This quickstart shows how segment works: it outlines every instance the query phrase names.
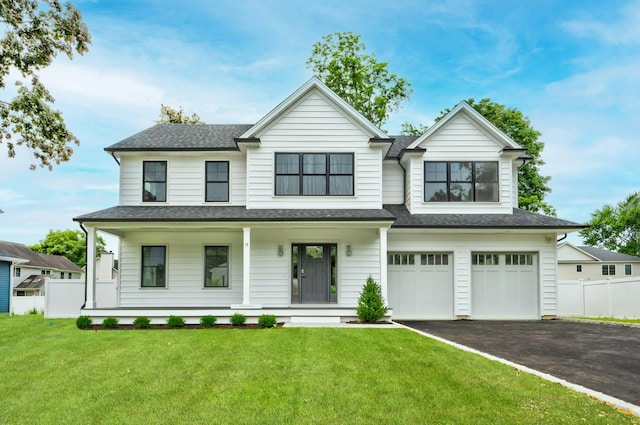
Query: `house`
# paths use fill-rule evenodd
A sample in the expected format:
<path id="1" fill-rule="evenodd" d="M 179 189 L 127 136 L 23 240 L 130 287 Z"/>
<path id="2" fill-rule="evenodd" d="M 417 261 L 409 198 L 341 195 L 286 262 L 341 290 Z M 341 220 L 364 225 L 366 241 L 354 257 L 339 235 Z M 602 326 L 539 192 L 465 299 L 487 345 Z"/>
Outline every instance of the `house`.
<path id="1" fill-rule="evenodd" d="M 527 159 L 524 150 L 463 101 L 421 136 L 387 136 L 316 78 L 311 79 L 253 125 L 156 125 L 105 148 L 120 166 L 119 205 L 73 218 L 88 232 L 88 258 L 94 258 L 97 230 L 120 237 L 118 308 L 101 308 L 95 292 L 95 262 L 87 266 L 87 299 L 82 313 L 97 319 L 116 315 L 124 324 L 143 314 L 158 322 L 175 313 L 194 323 L 205 313 L 224 319 L 239 311 L 251 320 L 266 312 L 289 322 L 339 322 L 355 318 L 358 296 L 369 274 L 379 283 L 394 319 L 538 319 L 556 316 L 556 236 L 583 228 L 579 224 L 518 209 L 517 188 L 518 169 Z"/>
<path id="2" fill-rule="evenodd" d="M 82 271 L 79 267 L 70 260 L 63 256 L 37 253 L 33 251 L 24 244 L 2 241 L 0 241 L 0 250 L 9 253 L 25 260 L 19 266 L 15 266 L 13 270 L 13 286 L 16 286 L 31 275 L 42 275 L 56 279 L 75 279 L 80 278 Z"/>
<path id="3" fill-rule="evenodd" d="M 558 280 L 600 280 L 610 278 L 619 278 L 640 277 L 640 257 L 619 253 L 596 247 L 588 246 L 576 246 L 568 242 L 564 242 L 558 246 Z"/>
<path id="4" fill-rule="evenodd" d="M 27 261 L 27 260 L 4 250 L 0 249 L 0 313 L 8 313 L 10 310 L 10 301 L 12 285 L 12 275 L 14 271 L 14 267 Z"/>
<path id="5" fill-rule="evenodd" d="M 14 288 L 13 292 L 15 296 L 40 296 L 44 295 L 45 290 L 46 276 L 44 275 L 30 275 Z"/>

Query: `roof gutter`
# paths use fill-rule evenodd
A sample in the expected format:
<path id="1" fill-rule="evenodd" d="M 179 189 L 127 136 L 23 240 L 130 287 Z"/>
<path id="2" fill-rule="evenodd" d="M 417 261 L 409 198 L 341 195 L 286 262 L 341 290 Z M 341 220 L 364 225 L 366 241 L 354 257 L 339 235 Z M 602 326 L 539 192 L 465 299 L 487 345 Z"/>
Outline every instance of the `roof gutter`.
<path id="1" fill-rule="evenodd" d="M 111 155 L 114 159 L 118 165 L 119 166 L 120 166 L 120 162 L 119 161 L 115 155 L 115 152 L 114 151 L 110 151 Z"/>

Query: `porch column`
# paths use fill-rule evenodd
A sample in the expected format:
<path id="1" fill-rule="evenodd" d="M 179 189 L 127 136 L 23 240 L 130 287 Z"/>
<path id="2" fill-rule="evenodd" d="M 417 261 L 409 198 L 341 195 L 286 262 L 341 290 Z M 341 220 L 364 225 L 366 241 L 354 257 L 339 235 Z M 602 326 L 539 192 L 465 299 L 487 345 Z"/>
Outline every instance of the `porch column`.
<path id="1" fill-rule="evenodd" d="M 95 292 L 95 274 L 96 244 L 97 236 L 95 227 L 87 227 L 86 230 L 87 234 L 86 271 L 86 296 L 85 309 L 92 309 L 96 307 Z"/>
<path id="2" fill-rule="evenodd" d="M 380 284 L 382 295 L 386 303 L 388 303 L 387 290 L 387 240 L 388 228 L 384 227 L 379 229 L 380 258 Z"/>
<path id="3" fill-rule="evenodd" d="M 251 228 L 245 226 L 243 229 L 243 299 L 242 303 L 245 307 L 251 305 L 250 294 L 250 269 L 250 252 Z"/>

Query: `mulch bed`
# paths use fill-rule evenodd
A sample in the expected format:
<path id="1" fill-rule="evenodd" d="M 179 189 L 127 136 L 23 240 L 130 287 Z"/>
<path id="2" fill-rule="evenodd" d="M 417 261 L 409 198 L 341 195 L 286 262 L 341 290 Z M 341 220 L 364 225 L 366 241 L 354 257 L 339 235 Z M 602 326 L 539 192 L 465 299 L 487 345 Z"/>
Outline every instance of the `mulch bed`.
<path id="1" fill-rule="evenodd" d="M 199 324 L 186 324 L 182 327 L 170 327 L 165 324 L 154 324 L 147 328 L 137 328 L 132 325 L 120 325 L 116 328 L 106 328 L 101 325 L 93 325 L 89 328 L 84 330 L 102 331 L 103 330 L 107 331 L 118 330 L 162 330 L 185 329 L 266 329 L 257 324 L 246 324 L 238 326 L 234 326 L 230 324 L 215 324 L 211 327 L 204 327 Z M 275 327 L 282 327 L 285 322 L 278 322 Z"/>

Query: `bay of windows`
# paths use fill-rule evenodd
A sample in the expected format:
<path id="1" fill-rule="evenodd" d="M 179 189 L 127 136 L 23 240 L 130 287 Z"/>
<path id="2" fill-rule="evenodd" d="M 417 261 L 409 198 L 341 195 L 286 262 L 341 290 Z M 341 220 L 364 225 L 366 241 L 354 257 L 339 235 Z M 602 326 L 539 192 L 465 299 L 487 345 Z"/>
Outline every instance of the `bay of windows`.
<path id="1" fill-rule="evenodd" d="M 309 196 L 352 196 L 354 192 L 354 174 L 353 153 L 276 153 L 275 160 L 275 195 L 281 196 L 285 195 L 294 196 L 298 195 Z"/>
<path id="2" fill-rule="evenodd" d="M 497 202 L 499 199 L 498 162 L 424 162 L 424 202 Z"/>

